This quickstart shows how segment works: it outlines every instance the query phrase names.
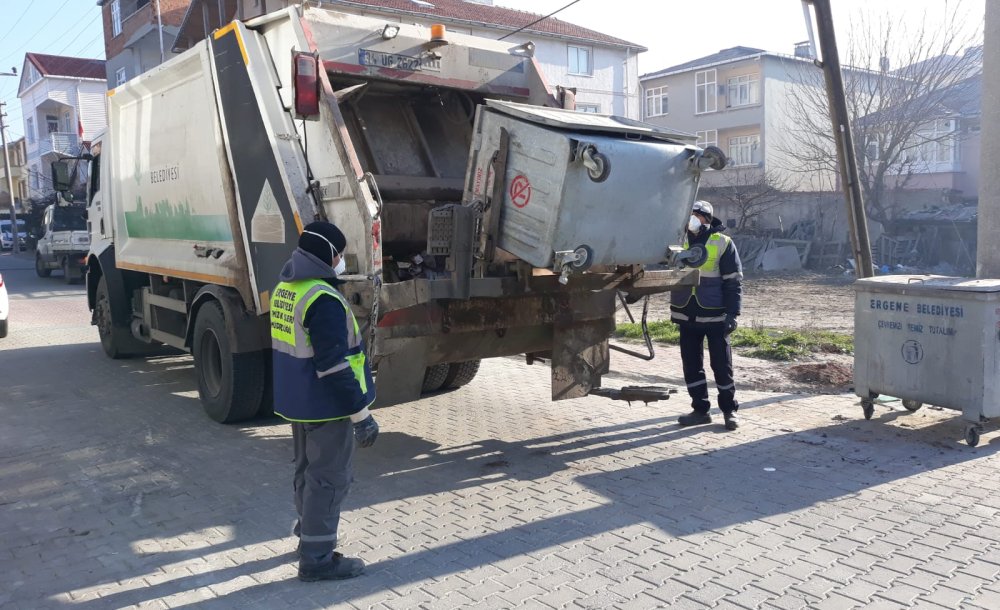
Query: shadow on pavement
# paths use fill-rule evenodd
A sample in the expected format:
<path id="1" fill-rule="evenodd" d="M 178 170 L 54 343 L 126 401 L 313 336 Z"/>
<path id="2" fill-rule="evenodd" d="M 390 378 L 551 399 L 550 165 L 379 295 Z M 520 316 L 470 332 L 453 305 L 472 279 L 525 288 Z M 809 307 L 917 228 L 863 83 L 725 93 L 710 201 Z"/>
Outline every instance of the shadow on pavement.
<path id="1" fill-rule="evenodd" d="M 0 404 L 0 535 L 13 560 L 0 581 L 15 603 L 54 599 L 58 594 L 117 583 L 124 590 L 71 605 L 88 608 L 121 607 L 215 585 L 222 605 L 236 606 L 277 595 L 306 601 L 325 591 L 330 603 L 360 598 L 386 589 L 568 544 L 645 522 L 677 538 L 811 507 L 818 503 L 997 452 L 997 443 L 974 450 L 939 438 L 957 438 L 952 421 L 912 430 L 880 425 L 897 415 L 891 413 L 871 422 L 851 421 L 655 460 L 656 451 L 643 452 L 640 465 L 631 450 L 718 432 L 719 426 L 680 429 L 671 416 L 604 425 L 595 417 L 590 428 L 516 442 L 488 439 L 456 447 L 443 447 L 403 432 L 385 432 L 372 452 L 357 460 L 357 482 L 347 501 L 345 533 L 353 539 L 352 509 L 511 481 L 530 482 L 561 474 L 608 501 L 573 512 L 552 513 L 491 531 L 472 530 L 444 537 L 457 540 L 373 563 L 366 577 L 329 586 L 279 582 L 247 586 L 227 596 L 225 583 L 295 562 L 288 530 L 294 515 L 291 500 L 291 443 L 286 429 L 273 419 L 247 426 L 217 426 L 202 414 L 188 356 L 112 362 L 94 344 L 19 349 L 17 375 Z M 622 456 L 620 468 L 596 470 L 587 461 L 610 455 Z M 239 565 L 227 557 L 229 551 L 253 547 L 255 555 Z M 205 571 L 195 574 L 176 565 L 197 558 Z M 515 502 L 499 493 L 490 502 Z M 434 534 L 434 520 L 421 524 Z M 918 446 L 925 459 L 911 458 Z M 46 373 L 60 370 L 58 381 Z M 767 403 L 748 401 L 747 408 Z"/>

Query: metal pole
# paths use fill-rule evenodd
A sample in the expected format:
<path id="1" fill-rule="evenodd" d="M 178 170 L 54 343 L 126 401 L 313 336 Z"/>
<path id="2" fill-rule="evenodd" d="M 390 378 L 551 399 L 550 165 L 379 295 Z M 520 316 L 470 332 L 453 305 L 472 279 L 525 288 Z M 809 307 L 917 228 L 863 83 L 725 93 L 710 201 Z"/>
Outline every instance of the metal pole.
<path id="1" fill-rule="evenodd" d="M 977 278 L 1000 278 L 1000 243 L 995 239 L 1000 225 L 1000 140 L 1000 73 L 996 69 L 983 70 L 982 114 L 981 119 L 981 174 L 980 178 L 977 229 Z M 992 1 L 986 3 L 983 59 L 984 65 L 996 66 L 1000 58 L 1000 3 Z"/>
<path id="2" fill-rule="evenodd" d="M 858 172 L 854 145 L 835 35 L 830 0 L 808 0 L 814 8 L 820 49 L 822 53 L 822 63 L 817 62 L 823 69 L 831 115 L 835 144 L 837 151 L 841 182 L 843 186 L 857 277 L 870 277 L 874 274 L 866 216 Z"/>
<path id="3" fill-rule="evenodd" d="M 158 27 L 159 40 L 160 54 L 160 64 L 164 63 L 165 59 L 163 36 L 163 28 L 161 12 L 160 7 L 160 0 L 156 0 L 156 7 Z"/>
<path id="4" fill-rule="evenodd" d="M 4 119 L 7 116 L 4 110 L 7 103 L 0 101 L 0 142 L 3 148 L 3 156 L 4 166 L 10 199 L 10 211 L 13 246 L 12 250 L 15 255 L 20 252 L 19 245 L 19 232 L 18 228 L 12 176 L 10 165 L 8 157 L 7 142 L 5 134 L 6 127 Z"/>

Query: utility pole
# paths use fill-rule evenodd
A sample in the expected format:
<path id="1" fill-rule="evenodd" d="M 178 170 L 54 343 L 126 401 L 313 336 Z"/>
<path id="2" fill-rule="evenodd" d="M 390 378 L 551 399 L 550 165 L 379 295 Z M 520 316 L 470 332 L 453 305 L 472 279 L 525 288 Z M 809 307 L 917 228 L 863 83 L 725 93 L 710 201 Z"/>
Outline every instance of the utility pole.
<path id="1" fill-rule="evenodd" d="M 6 116 L 5 109 L 6 103 L 0 100 L 0 142 L 3 148 L 3 157 L 6 179 L 10 200 L 10 210 L 11 226 L 13 245 L 12 251 L 16 254 L 20 252 L 20 240 L 16 212 L 12 175 L 8 155 L 6 135 L 6 125 L 4 120 Z"/>
<path id="2" fill-rule="evenodd" d="M 979 191 L 977 238 L 977 278 L 1000 278 L 1000 251 L 995 238 L 1000 223 L 1000 144 L 997 140 L 1000 136 L 1000 82 L 1000 76 L 995 69 L 983 70 L 982 114 L 981 119 L 982 128 L 981 171 Z M 986 4 L 985 16 L 984 65 L 996 66 L 1000 58 L 1000 3 L 992 1 Z"/>
<path id="3" fill-rule="evenodd" d="M 830 0 L 803 0 L 803 4 L 810 3 L 814 8 L 820 48 L 822 52 L 822 61 L 816 60 L 817 65 L 823 69 L 839 165 L 841 182 L 847 206 L 847 216 L 851 237 L 857 277 L 861 278 L 874 276 L 866 214 L 864 206 L 850 121 L 834 29 Z M 807 23 L 810 39 L 813 33 L 807 10 Z"/>

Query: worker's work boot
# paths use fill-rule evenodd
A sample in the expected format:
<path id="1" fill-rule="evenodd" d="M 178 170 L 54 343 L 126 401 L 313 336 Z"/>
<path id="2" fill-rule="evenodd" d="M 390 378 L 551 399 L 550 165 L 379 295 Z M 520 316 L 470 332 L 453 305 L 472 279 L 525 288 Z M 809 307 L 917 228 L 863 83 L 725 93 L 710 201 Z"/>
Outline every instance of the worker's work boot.
<path id="1" fill-rule="evenodd" d="M 690 426 L 708 424 L 712 422 L 711 414 L 692 411 L 691 413 L 679 417 L 678 422 L 680 426 Z"/>
<path id="2" fill-rule="evenodd" d="M 341 580 L 353 578 L 362 575 L 365 570 L 365 564 L 363 560 L 356 558 L 348 558 L 337 552 L 333 552 L 332 561 L 313 566 L 304 566 L 300 563 L 298 574 L 299 581 L 310 582 L 328 580 Z"/>
<path id="3" fill-rule="evenodd" d="M 736 412 L 729 412 L 724 414 L 725 426 L 726 430 L 733 431 L 737 430 L 740 426 L 739 419 Z"/>

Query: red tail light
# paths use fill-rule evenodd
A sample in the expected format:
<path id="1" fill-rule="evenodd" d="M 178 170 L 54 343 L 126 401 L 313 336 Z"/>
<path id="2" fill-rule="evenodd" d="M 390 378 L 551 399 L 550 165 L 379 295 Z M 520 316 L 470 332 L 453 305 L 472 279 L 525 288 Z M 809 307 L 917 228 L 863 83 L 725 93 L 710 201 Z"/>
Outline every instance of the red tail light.
<path id="1" fill-rule="evenodd" d="M 293 75 L 295 86 L 295 113 L 300 118 L 314 118 L 319 116 L 319 101 L 320 83 L 318 75 L 319 64 L 317 55 L 300 52 L 293 54 Z"/>

